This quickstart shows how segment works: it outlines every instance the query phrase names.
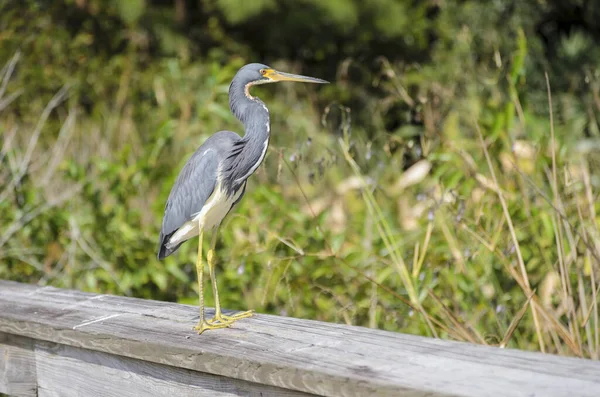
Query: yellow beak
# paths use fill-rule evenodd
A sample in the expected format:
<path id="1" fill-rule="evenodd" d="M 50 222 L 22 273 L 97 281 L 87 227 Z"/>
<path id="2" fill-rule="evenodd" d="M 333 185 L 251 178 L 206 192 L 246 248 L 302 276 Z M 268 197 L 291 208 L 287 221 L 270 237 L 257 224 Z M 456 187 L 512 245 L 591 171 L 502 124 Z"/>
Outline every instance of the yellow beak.
<path id="1" fill-rule="evenodd" d="M 330 82 L 322 79 L 306 76 L 298 75 L 282 72 L 277 71 L 273 69 L 269 69 L 265 75 L 265 76 L 275 82 L 284 81 L 303 82 L 307 83 L 311 83 L 326 84 Z"/>

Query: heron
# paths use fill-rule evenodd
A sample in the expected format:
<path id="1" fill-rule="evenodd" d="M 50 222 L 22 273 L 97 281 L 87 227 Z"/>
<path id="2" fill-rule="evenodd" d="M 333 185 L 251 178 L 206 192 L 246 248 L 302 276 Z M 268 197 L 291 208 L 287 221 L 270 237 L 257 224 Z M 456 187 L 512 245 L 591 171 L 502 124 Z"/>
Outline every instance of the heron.
<path id="1" fill-rule="evenodd" d="M 194 328 L 200 334 L 207 330 L 219 329 L 229 327 L 236 321 L 254 315 L 252 310 L 226 315 L 222 313 L 220 303 L 215 272 L 215 249 L 219 226 L 223 220 L 244 195 L 248 178 L 254 173 L 264 160 L 270 140 L 270 117 L 268 108 L 260 99 L 250 94 L 250 88 L 256 85 L 286 81 L 313 83 L 329 83 L 323 79 L 281 72 L 261 63 L 252 63 L 244 66 L 236 73 L 229 87 L 229 104 L 231 112 L 244 125 L 245 133 L 243 137 L 232 131 L 220 131 L 209 137 L 194 153 L 182 168 L 170 192 L 165 207 L 159 239 L 158 258 L 162 260 L 172 254 L 187 240 L 198 237 L 198 250 L 196 264 L 200 315 L 198 323 Z M 212 231 L 210 247 L 206 256 L 215 304 L 215 313 L 212 319 L 205 319 L 203 287 L 204 264 L 202 254 L 204 231 Z"/>

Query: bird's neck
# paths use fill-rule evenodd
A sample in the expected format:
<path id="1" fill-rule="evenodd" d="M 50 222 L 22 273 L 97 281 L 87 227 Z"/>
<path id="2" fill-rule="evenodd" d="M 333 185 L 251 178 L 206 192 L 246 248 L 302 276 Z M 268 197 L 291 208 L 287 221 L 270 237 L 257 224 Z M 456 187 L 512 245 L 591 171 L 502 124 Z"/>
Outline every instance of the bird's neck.
<path id="1" fill-rule="evenodd" d="M 269 111 L 263 102 L 258 98 L 251 95 L 249 91 L 253 83 L 238 81 L 235 77 L 231 84 L 229 92 L 229 103 L 231 111 L 244 125 L 246 134 L 245 139 L 253 137 L 252 134 L 256 132 L 263 132 L 269 133 Z"/>
<path id="2" fill-rule="evenodd" d="M 231 155 L 233 167 L 231 167 L 231 171 L 226 176 L 233 190 L 235 190 L 242 185 L 249 176 L 253 174 L 264 159 L 269 142 L 270 134 L 270 124 L 269 111 L 263 102 L 259 99 L 250 95 L 248 90 L 251 87 L 247 86 L 238 87 L 237 92 L 245 93 L 236 97 L 230 94 L 230 107 L 233 114 L 243 123 L 245 130 L 245 134 L 242 139 L 235 144 Z"/>
<path id="3" fill-rule="evenodd" d="M 265 104 L 259 99 L 253 96 L 253 99 L 248 99 L 249 103 L 246 108 L 246 111 L 242 117 L 238 117 L 244 126 L 245 134 L 242 139 L 247 142 L 254 141 L 264 142 L 265 139 L 269 139 L 270 133 L 270 117 L 269 112 Z"/>

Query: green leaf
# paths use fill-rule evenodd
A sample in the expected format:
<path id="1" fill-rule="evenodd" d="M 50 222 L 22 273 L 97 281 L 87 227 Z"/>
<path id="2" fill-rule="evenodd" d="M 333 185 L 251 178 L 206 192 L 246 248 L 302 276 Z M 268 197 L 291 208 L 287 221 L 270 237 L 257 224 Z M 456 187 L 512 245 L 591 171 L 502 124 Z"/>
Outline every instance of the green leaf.
<path id="1" fill-rule="evenodd" d="M 138 21 L 140 17 L 144 14 L 146 7 L 146 0 L 116 0 L 115 2 L 117 6 L 119 14 L 122 20 L 128 24 L 133 24 Z"/>
<path id="2" fill-rule="evenodd" d="M 228 21 L 233 24 L 237 24 L 245 21 L 257 15 L 266 10 L 275 8 L 277 3 L 273 0 L 254 0 L 250 1 L 228 0 L 217 0 L 217 5 L 221 10 Z"/>
<path id="3" fill-rule="evenodd" d="M 159 289 L 164 290 L 167 288 L 167 277 L 165 273 L 155 271 L 150 274 L 150 276 L 152 280 L 159 288 Z"/>

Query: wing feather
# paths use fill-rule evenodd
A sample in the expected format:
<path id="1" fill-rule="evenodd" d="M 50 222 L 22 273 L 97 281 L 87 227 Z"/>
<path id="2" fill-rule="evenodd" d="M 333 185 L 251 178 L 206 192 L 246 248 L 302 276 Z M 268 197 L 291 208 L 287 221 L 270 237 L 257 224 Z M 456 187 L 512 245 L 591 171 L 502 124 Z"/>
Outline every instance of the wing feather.
<path id="1" fill-rule="evenodd" d="M 185 165 L 176 180 L 169 195 L 165 208 L 159 240 L 159 250 L 158 257 L 161 259 L 173 253 L 179 246 L 169 249 L 165 246 L 169 239 L 181 226 L 192 218 L 194 214 L 200 212 L 205 203 L 213 192 L 217 183 L 217 177 L 219 158 L 216 148 L 205 148 L 204 144 L 195 152 Z"/>

